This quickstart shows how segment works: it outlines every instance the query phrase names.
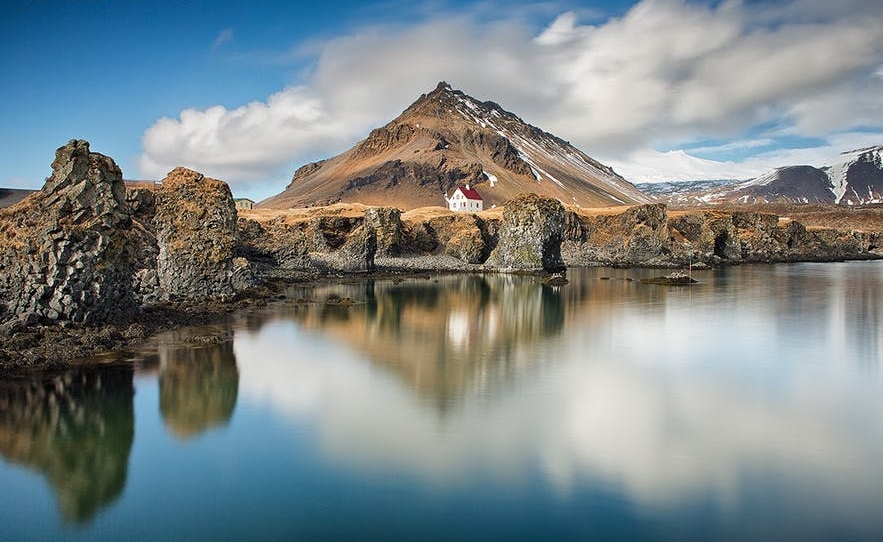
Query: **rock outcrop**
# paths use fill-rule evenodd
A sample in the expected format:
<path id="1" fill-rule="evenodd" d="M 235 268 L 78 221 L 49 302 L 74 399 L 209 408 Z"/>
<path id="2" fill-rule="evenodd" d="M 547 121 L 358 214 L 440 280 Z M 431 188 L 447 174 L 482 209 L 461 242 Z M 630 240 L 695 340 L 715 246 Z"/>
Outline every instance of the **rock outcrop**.
<path id="1" fill-rule="evenodd" d="M 565 218 L 564 207 L 556 200 L 539 196 L 535 194 L 523 194 L 507 202 L 503 212 L 499 241 L 486 263 L 489 267 L 506 270 L 545 271 L 555 271 L 565 268 L 565 263 L 561 254 L 561 247 Z"/>
<path id="2" fill-rule="evenodd" d="M 155 303 L 153 310 L 180 310 L 177 302 L 194 303 L 230 300 L 240 292 L 279 280 L 309 280 L 342 273 L 421 271 L 558 271 L 567 266 L 630 266 L 683 267 L 689 261 L 712 266 L 757 262 L 824 261 L 883 258 L 883 209 L 877 207 L 801 206 L 766 212 L 743 208 L 672 211 L 660 203 L 621 208 L 585 209 L 532 193 L 507 201 L 504 208 L 477 213 L 454 213 L 438 206 L 403 212 L 394 208 L 347 204 L 308 209 L 236 211 L 228 185 L 185 168 L 174 169 L 159 187 L 125 189 L 120 170 L 110 158 L 90 151 L 88 142 L 73 140 L 59 149 L 44 188 L 0 214 L 0 368 L 52 362 L 45 344 L 35 351 L 32 343 L 54 341 L 53 348 L 63 348 L 65 360 L 84 356 L 144 335 L 135 321 L 152 312 L 138 310 Z M 65 342 L 72 333 L 80 339 Z M 51 328 L 34 325 L 62 324 Z"/>
<path id="3" fill-rule="evenodd" d="M 161 298 L 172 300 L 184 299 L 197 301 L 211 299 L 225 300 L 234 296 L 233 273 L 233 260 L 237 237 L 237 214 L 231 193 L 227 184 L 183 167 L 178 167 L 168 174 L 157 194 L 155 222 L 158 248 L 157 271 Z"/>
<path id="4" fill-rule="evenodd" d="M 261 220 L 257 217 L 240 217 L 239 224 L 240 237 L 236 252 L 243 256 L 253 265 L 256 272 L 268 278 L 292 278 L 304 273 L 364 272 L 374 269 L 374 259 L 380 245 L 386 253 L 398 251 L 398 238 L 401 234 L 401 225 L 398 209 L 387 213 L 385 209 L 367 208 L 356 213 L 341 210 L 333 206 L 303 215 L 274 217 L 268 220 Z"/>
<path id="5" fill-rule="evenodd" d="M 483 264 L 496 244 L 499 220 L 490 220 L 471 213 L 452 213 L 444 212 L 428 216 L 418 221 L 409 221 L 404 226 L 402 237 L 403 254 L 424 255 L 445 255 L 465 264 Z"/>
<path id="6" fill-rule="evenodd" d="M 121 171 L 111 158 L 90 151 L 88 141 L 72 140 L 57 150 L 52 172 L 41 191 L 0 213 L 0 320 L 8 322 L 15 317 L 24 325 L 40 322 L 66 321 L 91 324 L 126 319 L 136 311 L 132 285 L 133 256 L 130 231 L 132 219 L 126 200 Z"/>
<path id="7" fill-rule="evenodd" d="M 565 260 L 569 266 L 623 265 L 629 262 L 640 262 L 634 265 L 663 266 L 671 261 L 670 237 L 668 227 L 667 208 L 661 204 L 635 206 L 616 214 L 579 215 L 576 210 L 567 211 L 565 222 L 565 233 L 561 249 Z"/>
<path id="8" fill-rule="evenodd" d="M 391 207 L 371 207 L 366 210 L 365 215 L 365 222 L 368 227 L 373 230 L 376 240 L 376 256 L 380 257 L 397 256 L 401 251 L 401 235 L 402 229 L 401 212 L 399 209 Z"/>

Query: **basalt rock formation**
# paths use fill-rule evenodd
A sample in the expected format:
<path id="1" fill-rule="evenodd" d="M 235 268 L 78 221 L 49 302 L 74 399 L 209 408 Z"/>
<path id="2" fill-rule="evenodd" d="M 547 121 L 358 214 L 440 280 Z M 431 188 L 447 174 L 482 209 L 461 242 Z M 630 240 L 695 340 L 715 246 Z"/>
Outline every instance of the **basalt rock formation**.
<path id="1" fill-rule="evenodd" d="M 836 261 L 851 259 L 875 259 L 883 256 L 879 249 L 883 231 L 883 222 L 875 229 L 863 231 L 838 229 L 826 227 L 808 227 L 798 221 L 768 213 L 748 211 L 723 211 L 713 210 L 669 212 L 663 204 L 631 207 L 622 213 L 589 215 L 572 209 L 568 212 L 562 252 L 568 265 L 575 266 L 611 265 L 616 266 L 680 267 L 691 261 L 711 266 L 761 262 Z"/>
<path id="2" fill-rule="evenodd" d="M 130 230 L 132 223 L 131 211 L 126 203 L 121 171 L 111 158 L 90 151 L 88 141 L 72 140 L 57 150 L 50 175 L 42 190 L 0 213 L 0 322 L 15 319 L 26 325 L 44 321 L 67 321 L 79 323 L 93 323 L 125 319 L 137 310 L 131 279 L 134 261 Z"/>
<path id="3" fill-rule="evenodd" d="M 227 184 L 180 167 L 171 172 L 158 192 L 144 188 L 125 189 L 121 171 L 111 158 L 91 151 L 87 141 L 73 140 L 57 150 L 51 174 L 42 190 L 0 213 L 0 331 L 11 332 L 34 324 L 63 322 L 92 325 L 123 322 L 132 317 L 142 305 L 163 300 L 225 300 L 256 283 L 248 261 L 233 254 L 237 246 L 237 213 Z"/>
<path id="4" fill-rule="evenodd" d="M 505 270 L 555 271 L 564 269 L 565 263 L 561 255 L 561 245 L 565 215 L 564 208 L 557 200 L 541 197 L 534 194 L 525 194 L 508 201 L 504 209 L 499 242 L 487 261 L 488 266 Z"/>
<path id="5" fill-rule="evenodd" d="M 613 214 L 582 214 L 577 210 L 569 210 L 565 219 L 565 230 L 561 250 L 569 266 L 624 265 L 663 266 L 671 264 L 672 249 L 666 207 L 660 203 L 633 207 Z"/>
<path id="6" fill-rule="evenodd" d="M 277 213 L 249 212 L 239 218 L 240 243 L 238 250 L 254 266 L 259 276 L 297 278 L 316 273 L 370 270 L 473 271 L 555 271 L 567 266 L 637 266 L 671 268 L 684 267 L 690 262 L 712 266 L 759 262 L 824 261 L 880 258 L 883 238 L 883 210 L 839 208 L 838 218 L 855 224 L 849 230 L 806 224 L 792 218 L 782 218 L 774 212 L 707 210 L 670 212 L 662 203 L 610 209 L 587 210 L 561 204 L 554 200 L 530 194 L 508 201 L 502 212 L 454 213 L 439 209 L 420 209 L 401 213 L 396 209 L 345 205 Z"/>
<path id="7" fill-rule="evenodd" d="M 369 271 L 557 271 L 567 266 L 634 266 L 681 267 L 690 262 L 713 266 L 753 262 L 820 261 L 883 258 L 883 209 L 834 206 L 781 207 L 782 212 L 760 212 L 750 209 L 672 211 L 660 203 L 617 208 L 587 209 L 535 194 L 524 194 L 507 201 L 504 208 L 477 213 L 455 213 L 439 207 L 410 210 L 354 204 L 280 211 L 256 210 L 237 212 L 226 184 L 182 167 L 173 170 L 159 188 L 125 190 L 119 169 L 110 158 L 90 151 L 87 142 L 74 140 L 59 149 L 44 189 L 0 213 L 0 334 L 10 338 L 0 345 L 0 365 L 14 364 L 15 351 L 37 335 L 25 329 L 40 323 L 96 326 L 94 350 L 111 347 L 120 330 L 97 328 L 99 324 L 124 324 L 144 306 L 171 301 L 227 301 L 242 291 L 276 279 L 298 280 Z M 86 342 L 76 356 L 92 351 Z"/>
<path id="8" fill-rule="evenodd" d="M 167 175 L 157 195 L 155 222 L 156 226 L 158 250 L 157 271 L 161 297 L 165 299 L 187 299 L 191 300 L 228 299 L 235 295 L 233 280 L 233 259 L 237 236 L 237 214 L 228 184 L 179 166 Z"/>

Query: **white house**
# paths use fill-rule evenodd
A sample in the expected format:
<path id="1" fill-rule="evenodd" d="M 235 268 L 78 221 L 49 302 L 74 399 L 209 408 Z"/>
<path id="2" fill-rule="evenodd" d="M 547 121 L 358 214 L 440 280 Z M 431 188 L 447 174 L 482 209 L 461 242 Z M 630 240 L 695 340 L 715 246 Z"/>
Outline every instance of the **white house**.
<path id="1" fill-rule="evenodd" d="M 461 212 L 478 212 L 483 210 L 483 200 L 480 194 L 468 184 L 464 187 L 458 186 L 451 197 L 444 196 L 447 202 L 450 210 Z"/>
<path id="2" fill-rule="evenodd" d="M 250 210 L 254 208 L 255 202 L 248 198 L 235 198 L 234 201 L 235 208 L 238 210 Z"/>

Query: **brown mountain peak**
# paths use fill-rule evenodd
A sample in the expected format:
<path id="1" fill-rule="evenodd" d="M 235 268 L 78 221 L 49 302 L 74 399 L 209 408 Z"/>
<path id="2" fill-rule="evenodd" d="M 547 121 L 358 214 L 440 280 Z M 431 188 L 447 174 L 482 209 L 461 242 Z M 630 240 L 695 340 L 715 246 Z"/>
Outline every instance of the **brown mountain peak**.
<path id="1" fill-rule="evenodd" d="M 445 204 L 445 197 L 456 185 L 469 183 L 480 191 L 488 209 L 521 193 L 532 192 L 556 198 L 565 203 L 587 206 L 605 206 L 649 201 L 646 196 L 612 170 L 589 157 L 565 141 L 530 125 L 493 102 L 476 100 L 442 80 L 431 92 L 422 95 L 397 117 L 384 126 L 371 131 L 365 139 L 341 155 L 298 169 L 286 191 L 259 204 L 264 207 L 285 208 L 348 202 L 399 207 L 403 209 Z"/>

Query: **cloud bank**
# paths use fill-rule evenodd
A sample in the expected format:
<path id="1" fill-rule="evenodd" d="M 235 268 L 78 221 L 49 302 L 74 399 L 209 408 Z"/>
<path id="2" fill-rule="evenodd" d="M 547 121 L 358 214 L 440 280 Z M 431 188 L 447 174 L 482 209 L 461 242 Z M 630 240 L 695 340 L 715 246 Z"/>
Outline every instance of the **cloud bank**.
<path id="1" fill-rule="evenodd" d="M 712 6 L 678 0 L 642 0 L 622 16 L 595 25 L 582 24 L 574 12 L 565 12 L 539 31 L 519 17 L 490 21 L 473 15 L 433 16 L 417 23 L 371 27 L 320 43 L 313 68 L 300 85 L 288 87 L 267 98 L 232 109 L 217 106 L 202 110 L 186 109 L 176 118 L 159 118 L 142 136 L 141 174 L 159 178 L 176 165 L 185 165 L 236 184 L 289 176 L 294 168 L 311 158 L 339 153 L 402 111 L 407 105 L 442 79 L 478 99 L 492 99 L 531 123 L 573 142 L 591 155 L 647 178 L 688 161 L 691 178 L 742 176 L 774 165 L 775 151 L 756 156 L 746 147 L 737 161 L 695 160 L 649 149 L 682 149 L 703 141 L 770 140 L 779 152 L 788 141 L 822 141 L 821 149 L 832 150 L 832 138 L 860 130 L 883 142 L 883 5 L 876 0 L 766 2 L 761 5 L 731 0 Z"/>

